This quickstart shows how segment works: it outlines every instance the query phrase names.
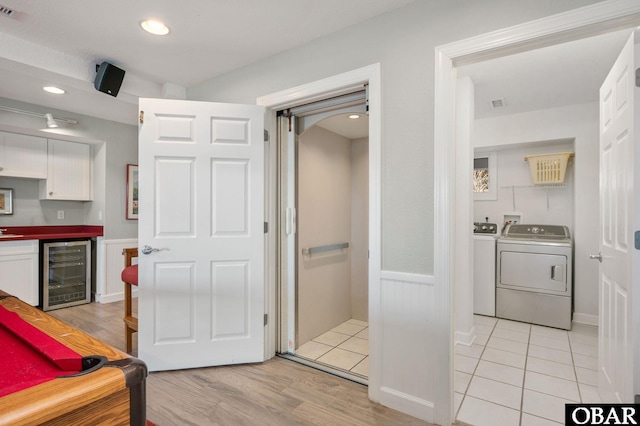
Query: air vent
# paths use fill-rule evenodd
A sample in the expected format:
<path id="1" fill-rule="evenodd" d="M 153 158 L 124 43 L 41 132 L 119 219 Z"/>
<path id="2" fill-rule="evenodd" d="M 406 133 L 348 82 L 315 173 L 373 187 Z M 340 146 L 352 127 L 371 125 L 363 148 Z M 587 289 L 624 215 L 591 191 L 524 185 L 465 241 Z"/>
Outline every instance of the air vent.
<path id="1" fill-rule="evenodd" d="M 14 15 L 14 10 L 2 5 L 0 5 L 0 15 L 3 15 L 8 17 L 12 17 L 13 13 Z"/>
<path id="2" fill-rule="evenodd" d="M 493 108 L 499 108 L 504 107 L 505 103 L 504 104 L 504 99 L 496 99 L 491 101 Z"/>

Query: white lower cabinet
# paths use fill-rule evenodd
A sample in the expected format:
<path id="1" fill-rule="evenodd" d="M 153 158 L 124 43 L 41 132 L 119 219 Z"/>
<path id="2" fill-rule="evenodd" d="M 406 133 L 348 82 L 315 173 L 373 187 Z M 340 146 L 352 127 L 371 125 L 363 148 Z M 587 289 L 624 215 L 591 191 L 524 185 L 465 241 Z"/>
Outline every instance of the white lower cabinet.
<path id="1" fill-rule="evenodd" d="M 19 298 L 26 303 L 35 306 L 39 304 L 39 240 L 24 240 L 22 241 L 10 241 L 0 242 L 0 289 L 10 294 Z"/>

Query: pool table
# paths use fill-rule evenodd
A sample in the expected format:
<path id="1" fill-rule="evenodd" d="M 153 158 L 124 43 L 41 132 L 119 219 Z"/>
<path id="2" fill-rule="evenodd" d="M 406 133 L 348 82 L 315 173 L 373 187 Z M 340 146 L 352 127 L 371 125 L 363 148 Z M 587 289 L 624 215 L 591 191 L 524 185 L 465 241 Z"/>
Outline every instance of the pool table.
<path id="1" fill-rule="evenodd" d="M 0 290 L 0 358 L 4 367 L 0 370 L 0 425 L 44 424 L 49 425 L 146 425 L 145 383 L 147 375 L 146 365 L 141 361 L 104 343 Z"/>

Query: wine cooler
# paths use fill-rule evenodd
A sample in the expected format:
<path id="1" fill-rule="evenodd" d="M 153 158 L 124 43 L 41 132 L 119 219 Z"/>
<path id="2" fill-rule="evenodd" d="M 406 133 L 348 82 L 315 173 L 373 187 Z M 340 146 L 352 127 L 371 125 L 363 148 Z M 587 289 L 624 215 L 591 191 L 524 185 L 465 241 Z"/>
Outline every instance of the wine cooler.
<path id="1" fill-rule="evenodd" d="M 91 283 L 92 279 L 91 268 L 91 240 L 77 241 L 43 242 L 42 249 L 43 268 L 42 273 L 42 310 L 47 311 L 91 302 Z"/>

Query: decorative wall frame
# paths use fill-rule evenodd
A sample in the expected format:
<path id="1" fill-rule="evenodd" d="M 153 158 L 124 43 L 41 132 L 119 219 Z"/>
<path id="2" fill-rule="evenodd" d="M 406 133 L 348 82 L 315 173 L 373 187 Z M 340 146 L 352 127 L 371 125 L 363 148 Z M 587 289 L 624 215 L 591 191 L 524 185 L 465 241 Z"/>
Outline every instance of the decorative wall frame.
<path id="1" fill-rule="evenodd" d="M 127 170 L 126 205 L 126 220 L 137 220 L 138 218 L 139 201 L 138 196 L 138 165 L 131 164 L 127 164 Z"/>
<path id="2" fill-rule="evenodd" d="M 0 214 L 9 215 L 13 215 L 13 189 L 7 188 L 0 188 Z"/>

